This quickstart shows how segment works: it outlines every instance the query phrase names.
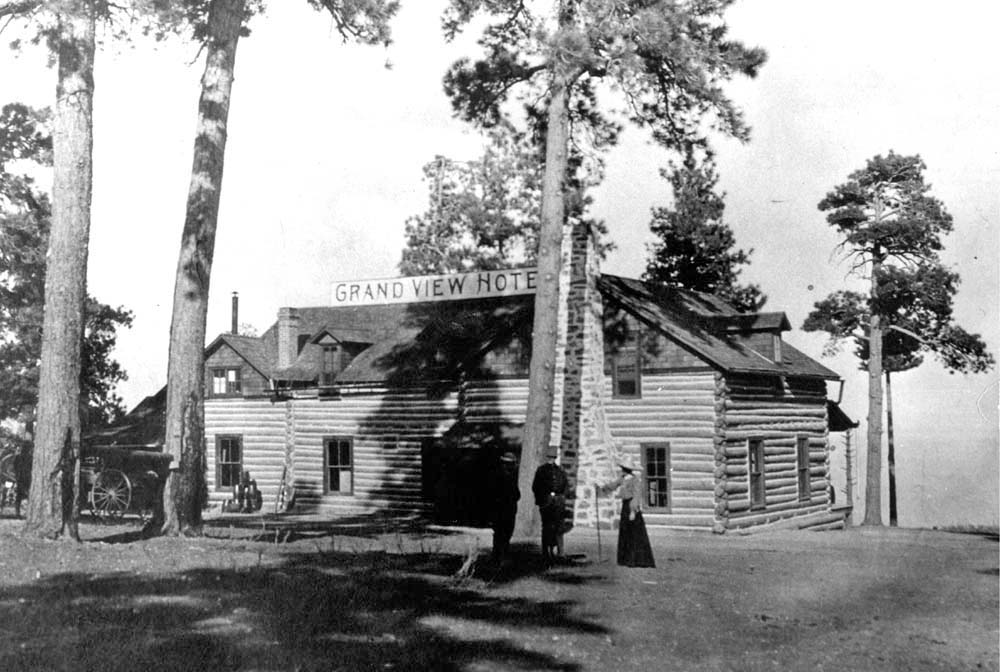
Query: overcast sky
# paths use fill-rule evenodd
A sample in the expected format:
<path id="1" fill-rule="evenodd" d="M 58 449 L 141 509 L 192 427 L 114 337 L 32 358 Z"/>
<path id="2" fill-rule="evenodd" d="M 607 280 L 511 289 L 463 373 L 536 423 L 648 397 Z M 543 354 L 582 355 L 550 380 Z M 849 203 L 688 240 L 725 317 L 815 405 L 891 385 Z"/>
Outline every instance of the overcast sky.
<path id="1" fill-rule="evenodd" d="M 795 330 L 786 339 L 819 359 L 824 338 L 798 330 L 813 303 L 840 287 L 863 288 L 834 252 L 838 239 L 815 206 L 826 193 L 874 155 L 890 151 L 923 156 L 933 191 L 956 219 L 944 258 L 963 278 L 955 309 L 959 324 L 982 335 L 997 353 L 1000 192 L 1000 68 L 993 48 L 1000 4 L 990 0 L 950 3 L 848 0 L 739 2 L 728 14 L 733 35 L 770 53 L 759 78 L 729 87 L 754 129 L 749 145 L 717 139 L 722 189 L 727 192 L 726 217 L 742 247 L 755 249 L 746 279 L 760 284 L 769 297 L 767 310 L 785 310 Z M 476 158 L 481 142 L 477 133 L 453 119 L 439 82 L 449 63 L 474 49 L 472 38 L 446 46 L 437 27 L 441 0 L 408 2 L 394 24 L 395 42 L 389 49 L 343 46 L 329 20 L 299 2 L 275 1 L 239 47 L 208 329 L 211 337 L 229 328 L 231 291 L 241 293 L 241 320 L 263 331 L 274 321 L 279 306 L 325 305 L 333 279 L 396 276 L 405 219 L 426 207 L 421 166 L 438 153 L 458 159 Z M 172 286 L 188 184 L 201 63 L 190 44 L 106 45 L 96 61 L 95 180 L 89 286 L 97 298 L 135 311 L 135 327 L 121 335 L 118 356 L 131 377 L 120 389 L 129 407 L 164 384 Z M 997 375 L 951 376 L 932 360 L 918 370 L 893 377 L 901 519 L 907 525 L 965 523 L 994 524 L 998 521 Z M 650 206 L 669 204 L 669 189 L 657 173 L 669 157 L 649 145 L 641 132 L 629 132 L 608 160 L 608 178 L 596 194 L 595 213 L 606 220 L 618 248 L 605 263 L 604 271 L 636 277 L 644 268 Z M 6 52 L 0 57 L 1 100 L 51 105 L 55 77 L 39 51 L 18 57 Z M 863 423 L 854 444 L 864 444 L 866 380 L 849 354 L 822 361 L 845 377 L 844 410 Z"/>

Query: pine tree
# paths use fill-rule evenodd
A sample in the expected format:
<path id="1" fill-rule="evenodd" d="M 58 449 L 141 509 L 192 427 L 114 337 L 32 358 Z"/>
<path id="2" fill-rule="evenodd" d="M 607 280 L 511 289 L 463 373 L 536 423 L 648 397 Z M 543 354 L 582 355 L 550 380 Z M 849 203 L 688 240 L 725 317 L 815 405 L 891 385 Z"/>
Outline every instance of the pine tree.
<path id="1" fill-rule="evenodd" d="M 709 117 L 715 130 L 746 140 L 749 131 L 742 117 L 722 89 L 722 83 L 738 74 L 754 77 L 765 58 L 764 53 L 728 39 L 722 15 L 733 0 L 709 0 L 680 6 L 669 0 L 554 0 L 550 17 L 538 15 L 521 0 L 451 0 L 443 21 L 446 35 L 452 37 L 482 12 L 497 20 L 485 28 L 480 41 L 485 53 L 478 61 L 460 60 L 447 73 L 444 84 L 458 116 L 485 127 L 493 127 L 512 112 L 504 105 L 516 89 L 530 108 L 540 111 L 545 142 L 534 318 L 528 401 L 519 482 L 522 491 L 528 491 L 535 468 L 542 462 L 550 437 L 553 401 L 557 326 L 558 287 L 562 229 L 576 193 L 574 182 L 580 177 L 571 160 L 571 148 L 590 160 L 615 141 L 618 125 L 604 112 L 614 104 L 598 100 L 597 89 L 620 95 L 627 120 L 650 130 L 655 141 L 665 147 L 687 151 L 708 145 L 704 130 Z M 517 533 L 524 535 L 536 527 L 534 507 L 521 506 L 518 513 Z"/>
<path id="2" fill-rule="evenodd" d="M 914 367 L 920 363 L 920 351 L 933 351 L 947 368 L 958 371 L 982 371 L 994 364 L 980 339 L 952 323 L 951 302 L 959 277 L 941 266 L 938 255 L 942 248 L 942 237 L 953 229 L 952 219 L 940 201 L 929 195 L 930 187 L 924 180 L 925 165 L 919 156 L 901 156 L 890 151 L 886 156 L 877 155 L 819 202 L 819 210 L 828 212 L 827 221 L 845 237 L 840 247 L 845 250 L 854 271 L 867 270 L 870 287 L 867 297 L 851 292 L 838 292 L 818 303 L 804 325 L 805 330 L 823 330 L 831 334 L 833 347 L 844 338 L 853 337 L 857 344 L 856 352 L 868 372 L 869 384 L 866 489 L 864 525 L 881 525 L 881 438 L 884 394 L 882 384 L 883 372 Z"/>
<path id="3" fill-rule="evenodd" d="M 535 265 L 539 231 L 542 164 L 536 133 L 522 133 L 507 124 L 501 124 L 488 131 L 489 143 L 480 159 L 458 162 L 439 156 L 424 166 L 425 181 L 429 184 L 428 208 L 423 214 L 409 218 L 406 223 L 406 242 L 399 267 L 401 273 L 408 275 L 450 273 L 530 266 Z M 592 200 L 584 192 L 600 178 L 591 174 L 590 179 L 577 185 L 577 197 L 571 200 L 569 218 L 586 221 L 600 239 L 598 254 L 605 254 L 614 246 L 604 241 L 606 227 L 603 222 L 589 217 L 588 210 Z"/>
<path id="4" fill-rule="evenodd" d="M 647 248 L 650 255 L 643 279 L 672 287 L 678 287 L 716 295 L 726 300 L 739 310 L 756 312 L 764 305 L 766 298 L 757 285 L 739 285 L 738 278 L 742 267 L 748 264 L 752 250 L 734 249 L 735 237 L 731 229 L 723 220 L 724 196 L 716 193 L 718 176 L 710 156 L 700 166 L 693 156 L 687 158 L 682 166 L 673 166 L 662 174 L 671 184 L 674 197 L 673 208 L 654 207 L 650 228 L 658 240 Z"/>
<path id="5" fill-rule="evenodd" d="M 44 308 L 36 434 L 32 470 L 32 481 L 25 530 L 34 536 L 79 538 L 77 532 L 81 419 L 80 375 L 85 306 L 92 181 L 94 67 L 97 21 L 106 22 L 115 38 L 126 33 L 114 26 L 112 14 L 124 14 L 130 27 L 138 25 L 146 32 L 161 38 L 176 16 L 171 4 L 141 0 L 125 3 L 111 3 L 94 0 L 0 0 L 0 18 L 22 18 L 36 33 L 31 41 L 47 43 L 57 69 L 53 129 L 53 188 L 51 224 L 45 280 Z"/>
<path id="6" fill-rule="evenodd" d="M 992 368 L 994 361 L 981 338 L 953 324 L 952 303 L 959 284 L 959 276 L 935 261 L 924 261 L 913 266 L 903 267 L 883 265 L 878 280 L 878 301 L 873 307 L 879 314 L 882 331 L 882 367 L 884 371 L 889 480 L 889 523 L 894 527 L 898 521 L 895 469 L 895 449 L 892 418 L 891 374 L 909 370 L 922 365 L 926 353 L 933 353 L 949 372 L 982 372 Z M 850 291 L 839 291 L 816 303 L 803 325 L 805 331 L 824 331 L 831 335 L 823 354 L 835 354 L 846 340 L 853 341 L 855 354 L 863 371 L 870 366 L 870 333 L 868 327 L 873 304 L 862 294 Z"/>
<path id="7" fill-rule="evenodd" d="M 260 9 L 260 3 L 249 0 L 187 0 L 187 14 L 196 38 L 204 43 L 206 54 L 190 187 L 175 279 L 169 350 L 165 450 L 175 458 L 165 487 L 162 512 L 158 512 L 150 527 L 166 534 L 198 534 L 201 528 L 201 513 L 206 490 L 205 473 L 203 370 L 208 299 L 222 185 L 230 98 L 234 77 L 236 48 L 250 14 Z M 366 44 L 380 44 L 389 42 L 388 21 L 399 5 L 392 0 L 307 0 L 312 7 L 330 13 L 342 37 Z"/>

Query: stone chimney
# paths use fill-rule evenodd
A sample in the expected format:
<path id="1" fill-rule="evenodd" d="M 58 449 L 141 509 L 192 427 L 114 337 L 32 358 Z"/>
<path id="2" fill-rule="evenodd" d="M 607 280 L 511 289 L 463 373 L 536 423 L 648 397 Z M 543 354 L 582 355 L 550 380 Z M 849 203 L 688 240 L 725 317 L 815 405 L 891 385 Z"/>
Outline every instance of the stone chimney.
<path id="1" fill-rule="evenodd" d="M 557 390 L 560 394 L 554 411 L 561 420 L 558 436 L 560 447 L 560 462 L 570 477 L 575 524 L 588 527 L 614 528 L 619 505 L 611 498 L 595 498 L 595 486 L 609 481 L 615 476 L 614 461 L 617 451 L 605 414 L 606 398 L 604 370 L 603 301 L 596 285 L 600 272 L 593 230 L 586 223 L 564 228 L 563 264 L 560 282 L 560 339 L 561 357 L 557 358 Z"/>
<path id="2" fill-rule="evenodd" d="M 278 343 L 278 368 L 286 368 L 292 365 L 298 357 L 298 343 L 300 320 L 298 312 L 295 308 L 285 307 L 279 309 L 277 329 Z"/>
<path id="3" fill-rule="evenodd" d="M 238 292 L 232 292 L 232 302 L 231 319 L 232 317 L 231 332 L 234 335 L 238 335 L 239 331 L 238 313 L 239 301 Z"/>

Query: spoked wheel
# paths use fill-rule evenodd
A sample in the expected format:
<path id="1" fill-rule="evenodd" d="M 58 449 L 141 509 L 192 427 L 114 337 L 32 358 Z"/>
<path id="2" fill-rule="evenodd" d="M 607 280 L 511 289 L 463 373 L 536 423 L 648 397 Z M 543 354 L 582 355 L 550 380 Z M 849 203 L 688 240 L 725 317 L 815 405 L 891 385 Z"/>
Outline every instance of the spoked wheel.
<path id="1" fill-rule="evenodd" d="M 130 506 L 132 494 L 132 486 L 127 476 L 122 472 L 116 469 L 103 469 L 95 477 L 90 496 L 90 504 L 93 515 L 104 520 L 109 520 L 121 518 Z"/>

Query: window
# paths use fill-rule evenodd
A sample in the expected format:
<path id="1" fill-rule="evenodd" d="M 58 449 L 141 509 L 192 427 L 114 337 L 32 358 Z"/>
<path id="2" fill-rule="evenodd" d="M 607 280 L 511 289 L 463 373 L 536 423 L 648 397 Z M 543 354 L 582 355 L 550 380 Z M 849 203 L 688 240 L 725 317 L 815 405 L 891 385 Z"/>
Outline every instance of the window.
<path id="1" fill-rule="evenodd" d="M 325 493 L 353 494 L 353 440 L 348 437 L 329 437 L 324 440 L 324 451 Z"/>
<path id="2" fill-rule="evenodd" d="M 216 437 L 216 488 L 230 488 L 238 485 L 242 471 L 242 436 L 236 435 L 221 435 Z"/>
<path id="3" fill-rule="evenodd" d="M 780 333 L 772 335 L 773 362 L 778 363 L 782 363 L 782 338 Z"/>
<path id="4" fill-rule="evenodd" d="M 320 381 L 320 386 L 333 386 L 337 375 L 349 366 L 353 357 L 358 351 L 356 344 L 330 343 L 323 343 L 322 370 Z"/>
<path id="5" fill-rule="evenodd" d="M 751 508 L 763 508 L 765 504 L 765 464 L 764 443 L 762 439 L 751 439 L 748 443 L 749 492 Z"/>
<path id="6" fill-rule="evenodd" d="M 670 473 L 670 444 L 658 444 L 656 445 L 643 445 L 641 451 L 645 476 L 645 504 L 647 508 L 670 512 L 672 492 Z"/>
<path id="7" fill-rule="evenodd" d="M 216 368 L 212 370 L 212 396 L 216 396 L 241 395 L 241 370 L 238 368 Z"/>
<path id="8" fill-rule="evenodd" d="M 637 398 L 641 396 L 641 382 L 640 357 L 638 351 L 630 351 L 619 354 L 612 359 L 612 373 L 613 397 Z"/>
<path id="9" fill-rule="evenodd" d="M 333 346 L 327 345 L 323 347 L 322 374 L 320 384 L 323 386 L 332 386 L 337 372 L 337 363 L 339 352 L 339 346 Z"/>
<path id="10" fill-rule="evenodd" d="M 811 494 L 810 464 L 809 447 L 809 439 L 805 436 L 798 436 L 796 443 L 796 458 L 798 481 L 798 493 L 800 501 L 806 501 L 810 500 Z"/>

